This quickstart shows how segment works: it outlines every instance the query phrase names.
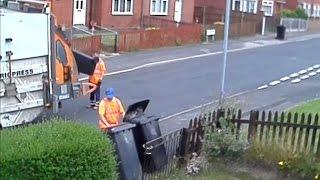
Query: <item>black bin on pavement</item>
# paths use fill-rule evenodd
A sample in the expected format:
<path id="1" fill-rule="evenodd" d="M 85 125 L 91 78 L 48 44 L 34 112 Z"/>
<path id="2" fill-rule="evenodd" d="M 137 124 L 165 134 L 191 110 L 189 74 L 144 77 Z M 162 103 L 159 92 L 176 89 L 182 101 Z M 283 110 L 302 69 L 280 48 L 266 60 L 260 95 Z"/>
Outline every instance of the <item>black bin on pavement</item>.
<path id="1" fill-rule="evenodd" d="M 129 106 L 124 119 L 124 121 L 132 123 L 136 125 L 133 131 L 134 136 L 136 143 L 140 161 L 142 165 L 144 172 L 153 172 L 162 168 L 168 163 L 167 155 L 165 147 L 163 143 L 162 143 L 160 127 L 158 122 L 159 118 L 152 116 L 145 116 L 144 112 L 147 106 L 148 106 L 149 100 L 145 100 L 140 102 L 139 102 Z M 148 142 L 150 149 L 146 150 L 143 146 Z"/>
<path id="2" fill-rule="evenodd" d="M 125 123 L 121 125 L 113 128 L 108 129 L 108 133 L 113 141 L 115 146 L 118 161 L 119 165 L 118 166 L 120 174 L 120 179 L 123 180 L 138 180 L 142 179 L 142 170 L 141 163 L 140 163 L 137 150 L 136 145 L 133 134 L 133 128 L 136 126 L 134 125 L 135 124 Z"/>
<path id="3" fill-rule="evenodd" d="M 282 40 L 286 39 L 285 38 L 286 27 L 282 25 L 278 25 L 280 26 L 277 26 L 277 35 L 276 39 Z"/>

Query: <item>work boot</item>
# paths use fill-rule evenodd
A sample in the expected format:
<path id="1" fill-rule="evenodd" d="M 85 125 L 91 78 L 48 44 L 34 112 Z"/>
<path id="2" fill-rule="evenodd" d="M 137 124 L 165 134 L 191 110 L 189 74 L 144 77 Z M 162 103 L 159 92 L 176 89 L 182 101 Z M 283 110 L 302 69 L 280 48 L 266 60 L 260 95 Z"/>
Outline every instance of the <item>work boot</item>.
<path id="1" fill-rule="evenodd" d="M 99 102 L 96 102 L 93 107 L 93 109 L 97 110 L 99 107 Z"/>
<path id="2" fill-rule="evenodd" d="M 95 103 L 94 102 L 90 102 L 90 104 L 85 107 L 90 108 L 94 108 L 95 107 Z"/>

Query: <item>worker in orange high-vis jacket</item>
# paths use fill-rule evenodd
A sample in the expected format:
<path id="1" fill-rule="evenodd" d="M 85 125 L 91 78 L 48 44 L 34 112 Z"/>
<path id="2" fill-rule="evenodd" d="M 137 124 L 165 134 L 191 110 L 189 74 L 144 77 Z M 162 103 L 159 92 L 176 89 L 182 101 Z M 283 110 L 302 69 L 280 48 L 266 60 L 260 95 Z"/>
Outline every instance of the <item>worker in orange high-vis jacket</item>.
<path id="1" fill-rule="evenodd" d="M 100 58 L 95 56 L 93 60 L 95 64 L 96 64 L 95 69 L 92 75 L 90 76 L 89 77 L 89 83 L 91 83 L 95 85 L 97 87 L 90 86 L 90 90 L 92 88 L 97 88 L 92 92 L 90 94 L 90 103 L 88 106 L 88 108 L 98 109 L 100 100 L 100 89 L 101 83 L 106 72 L 107 71 L 106 68 L 104 61 Z"/>
<path id="2" fill-rule="evenodd" d="M 100 128 L 102 132 L 106 132 L 108 128 L 109 128 L 120 125 L 121 124 L 124 117 L 125 113 L 124 109 L 120 100 L 114 96 L 114 89 L 112 88 L 108 88 L 105 93 L 107 97 L 102 99 L 99 105 L 99 114 L 100 118 L 99 123 L 99 128 Z"/>

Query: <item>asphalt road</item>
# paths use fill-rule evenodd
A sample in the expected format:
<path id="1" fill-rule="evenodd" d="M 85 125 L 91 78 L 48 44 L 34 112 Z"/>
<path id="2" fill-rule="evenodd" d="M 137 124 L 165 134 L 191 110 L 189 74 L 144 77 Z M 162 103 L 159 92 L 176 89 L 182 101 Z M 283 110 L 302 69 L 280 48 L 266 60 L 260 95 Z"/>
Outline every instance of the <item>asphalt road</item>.
<path id="1" fill-rule="evenodd" d="M 147 99 L 151 100 L 148 110 L 148 114 L 154 114 L 161 117 L 165 117 L 194 107 L 218 99 L 220 90 L 222 59 L 222 54 L 203 57 L 196 57 L 182 61 L 156 65 L 130 72 L 105 77 L 103 81 L 102 89 L 109 87 L 114 87 L 118 96 L 121 98 L 125 105 L 127 105 L 140 100 Z M 304 41 L 252 49 L 230 53 L 228 57 L 226 84 L 225 92 L 227 96 L 239 94 L 239 98 L 246 96 L 248 101 L 252 102 L 252 108 L 258 106 L 264 107 L 268 109 L 273 106 L 274 101 L 281 101 L 280 105 L 293 98 L 296 98 L 296 103 L 314 98 L 320 93 L 318 86 L 320 82 L 320 74 L 303 81 L 297 85 L 289 82 L 279 84 L 277 86 L 258 91 L 257 87 L 279 79 L 290 74 L 320 63 L 319 56 L 320 38 Z M 95 124 L 97 121 L 97 112 L 86 108 L 89 99 L 85 97 L 76 100 L 65 102 L 61 110 L 60 114 L 80 121 Z M 170 121 L 165 124 L 169 127 Z M 283 96 L 288 97 L 283 101 Z M 188 54 L 188 49 L 186 49 L 186 54 Z"/>

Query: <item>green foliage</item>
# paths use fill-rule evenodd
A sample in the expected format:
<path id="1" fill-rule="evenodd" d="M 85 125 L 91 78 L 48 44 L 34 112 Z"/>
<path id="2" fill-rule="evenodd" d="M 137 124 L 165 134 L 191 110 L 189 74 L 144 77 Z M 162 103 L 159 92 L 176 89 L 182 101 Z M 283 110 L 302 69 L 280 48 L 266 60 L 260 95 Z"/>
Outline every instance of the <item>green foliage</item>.
<path id="1" fill-rule="evenodd" d="M 182 44 L 182 40 L 180 38 L 176 38 L 175 41 L 176 46 L 181 46 Z"/>
<path id="2" fill-rule="evenodd" d="M 300 8 L 298 8 L 295 10 L 284 9 L 281 13 L 282 18 L 283 17 L 290 18 L 294 18 L 307 19 L 308 17 L 307 13 L 302 9 Z"/>
<path id="3" fill-rule="evenodd" d="M 244 158 L 250 162 L 259 162 L 269 166 L 273 165 L 281 160 L 285 160 L 289 159 L 294 156 L 294 154 L 290 148 L 285 148 L 287 147 L 280 146 L 276 143 L 271 143 L 267 145 L 266 145 L 258 140 L 255 140 L 248 149 Z"/>
<path id="4" fill-rule="evenodd" d="M 294 157 L 282 163 L 284 164 L 282 165 L 279 164 L 279 167 L 281 170 L 291 172 L 297 174 L 301 177 L 305 179 L 316 179 L 316 177 L 319 177 L 320 173 L 320 159 L 318 159 L 314 156 L 312 155 L 300 154 L 296 154 Z"/>
<path id="5" fill-rule="evenodd" d="M 235 133 L 233 133 L 234 125 L 229 123 L 229 121 L 223 118 L 222 117 L 219 121 L 221 126 L 221 129 L 217 129 L 213 130 L 208 125 L 205 131 L 205 135 L 204 150 L 210 161 L 212 161 L 216 159 L 223 158 L 232 160 L 236 160 L 241 159 L 241 158 L 245 151 L 247 146 L 247 143 L 244 137 L 245 136 L 240 136 L 238 140 Z"/>
<path id="6" fill-rule="evenodd" d="M 297 8 L 295 11 L 296 17 L 299 18 L 304 19 L 308 19 L 308 16 L 306 12 L 304 12 L 306 11 L 300 8 Z"/>
<path id="7" fill-rule="evenodd" d="M 319 100 L 314 100 L 309 102 L 303 103 L 295 107 L 291 108 L 288 110 L 286 111 L 294 113 L 296 112 L 300 114 L 303 113 L 307 114 L 312 113 L 314 116 L 315 114 L 320 112 L 320 100 L 318 99 Z"/>
<path id="8" fill-rule="evenodd" d="M 1 166 L 0 179 L 89 179 L 117 179 L 117 164 L 112 143 L 108 138 L 93 127 L 75 122 L 55 119 L 54 120 L 22 128 L 6 129 L 1 132 L 0 151 L 1 156 L 0 161 Z"/>
<path id="9" fill-rule="evenodd" d="M 318 175 L 319 177 L 320 171 L 320 159 L 313 155 L 309 154 L 298 153 L 290 148 L 282 146 L 276 143 L 268 144 L 266 145 L 256 140 L 251 146 L 246 153 L 245 158 L 248 162 L 255 163 L 261 163 L 267 166 L 273 167 L 277 166 L 279 170 L 293 175 L 297 175 L 304 179 L 314 179 Z"/>

